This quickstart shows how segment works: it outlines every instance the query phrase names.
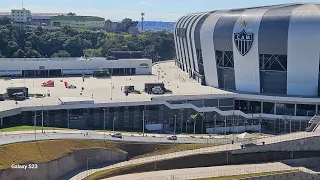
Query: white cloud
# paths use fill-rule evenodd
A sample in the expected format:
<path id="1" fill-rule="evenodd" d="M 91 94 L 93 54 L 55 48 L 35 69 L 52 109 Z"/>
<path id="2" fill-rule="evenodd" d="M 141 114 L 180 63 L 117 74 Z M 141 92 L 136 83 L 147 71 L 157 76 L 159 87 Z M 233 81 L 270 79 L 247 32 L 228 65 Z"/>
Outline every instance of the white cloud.
<path id="1" fill-rule="evenodd" d="M 125 10 L 111 10 L 89 9 L 77 9 L 63 8 L 59 8 L 40 6 L 34 6 L 30 5 L 24 7 L 29 10 L 33 13 L 64 13 L 73 12 L 77 14 L 78 15 L 98 16 L 102 17 L 116 21 L 119 21 L 125 18 L 130 18 L 134 20 L 140 20 L 141 18 L 141 12 L 139 11 Z M 144 12 L 146 13 L 145 18 L 145 20 L 168 21 L 175 21 L 180 17 L 183 15 L 181 14 L 160 13 Z M 13 9 L 22 8 L 18 6 L 11 6 L 9 7 L 0 7 L 0 12 L 10 12 L 12 8 Z"/>
<path id="2" fill-rule="evenodd" d="M 144 1 L 140 1 L 142 2 L 138 3 L 142 5 L 142 4 L 146 4 L 148 3 Z"/>

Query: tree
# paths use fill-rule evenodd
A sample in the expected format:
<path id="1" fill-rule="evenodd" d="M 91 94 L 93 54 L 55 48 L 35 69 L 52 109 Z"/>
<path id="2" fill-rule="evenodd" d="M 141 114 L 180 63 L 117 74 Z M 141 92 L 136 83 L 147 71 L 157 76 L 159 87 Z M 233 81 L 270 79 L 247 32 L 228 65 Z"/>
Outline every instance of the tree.
<path id="1" fill-rule="evenodd" d="M 4 25 L 11 24 L 10 19 L 7 17 L 0 17 L 0 25 Z"/>
<path id="2" fill-rule="evenodd" d="M 132 19 L 128 18 L 126 18 L 121 21 L 122 31 L 124 32 L 128 32 L 131 26 L 132 27 L 136 27 L 138 25 L 138 21 L 132 21 Z"/>
<path id="3" fill-rule="evenodd" d="M 13 54 L 14 59 L 15 58 L 26 58 L 26 54 L 23 50 L 19 49 Z"/>
<path id="4" fill-rule="evenodd" d="M 58 52 L 53 54 L 52 57 L 70 57 L 70 55 L 67 51 L 63 50 L 61 50 Z"/>

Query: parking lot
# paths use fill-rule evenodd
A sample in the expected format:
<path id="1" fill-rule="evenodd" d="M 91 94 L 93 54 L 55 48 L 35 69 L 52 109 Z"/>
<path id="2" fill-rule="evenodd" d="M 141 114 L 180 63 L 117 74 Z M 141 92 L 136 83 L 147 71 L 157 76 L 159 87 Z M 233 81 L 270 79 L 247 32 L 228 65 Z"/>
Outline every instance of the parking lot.
<path id="1" fill-rule="evenodd" d="M 163 82 L 165 84 L 165 88 L 172 91 L 172 94 L 166 94 L 160 96 L 189 95 L 214 94 L 219 94 L 226 93 L 225 91 L 210 87 L 202 86 L 197 82 L 192 79 L 189 79 L 187 73 L 182 71 L 175 66 L 174 62 L 161 63 L 153 66 L 153 75 L 122 76 L 114 76 L 108 79 L 87 78 L 86 77 L 84 83 L 82 77 L 72 77 L 50 78 L 26 78 L 7 80 L 0 79 L 0 93 L 5 93 L 7 87 L 25 87 L 29 88 L 29 94 L 46 94 L 50 93 L 50 97 L 38 98 L 31 98 L 25 101 L 21 101 L 17 104 L 11 100 L 0 102 L 0 110 L 10 109 L 14 107 L 23 106 L 58 105 L 58 97 L 91 97 L 96 103 L 119 102 L 146 101 L 157 95 L 150 95 L 144 92 L 143 91 L 145 83 Z M 136 87 L 134 88 L 142 93 L 140 94 L 129 94 L 127 97 L 123 92 L 123 87 L 131 85 Z M 55 87 L 41 87 L 41 84 L 50 80 L 55 81 Z M 66 89 L 63 82 L 67 82 L 78 87 L 75 89 Z M 82 86 L 84 90 L 80 95 Z"/>

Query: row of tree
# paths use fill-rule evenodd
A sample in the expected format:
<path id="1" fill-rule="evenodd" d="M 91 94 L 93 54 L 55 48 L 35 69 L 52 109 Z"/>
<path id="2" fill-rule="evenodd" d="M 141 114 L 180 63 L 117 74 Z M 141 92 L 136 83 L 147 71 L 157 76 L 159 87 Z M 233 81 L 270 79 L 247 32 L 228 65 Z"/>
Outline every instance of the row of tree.
<path id="1" fill-rule="evenodd" d="M 66 27 L 59 29 L 46 29 L 41 27 L 35 28 L 26 28 L 14 26 L 10 24 L 5 25 L 0 25 L 0 57 L 7 58 L 29 58 L 52 57 L 78 57 L 82 56 L 101 57 L 105 57 L 110 56 L 112 51 L 142 51 L 145 58 L 149 58 L 163 60 L 171 59 L 175 56 L 173 34 L 166 32 L 147 32 L 137 35 L 133 35 L 125 33 L 117 34 L 111 33 L 107 33 L 103 31 L 94 31 L 82 29 L 77 29 Z"/>

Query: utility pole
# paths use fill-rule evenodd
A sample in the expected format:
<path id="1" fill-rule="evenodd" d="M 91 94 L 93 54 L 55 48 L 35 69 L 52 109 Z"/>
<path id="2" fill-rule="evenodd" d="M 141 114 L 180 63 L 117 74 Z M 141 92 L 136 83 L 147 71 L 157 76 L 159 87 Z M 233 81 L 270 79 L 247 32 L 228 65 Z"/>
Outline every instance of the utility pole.
<path id="1" fill-rule="evenodd" d="M 143 136 L 144 138 L 145 126 L 145 114 L 144 113 L 145 111 L 143 109 L 143 120 L 142 118 L 143 122 L 143 128 L 142 126 L 143 130 Z"/>
<path id="2" fill-rule="evenodd" d="M 216 113 L 214 116 L 214 132 L 216 135 Z"/>

